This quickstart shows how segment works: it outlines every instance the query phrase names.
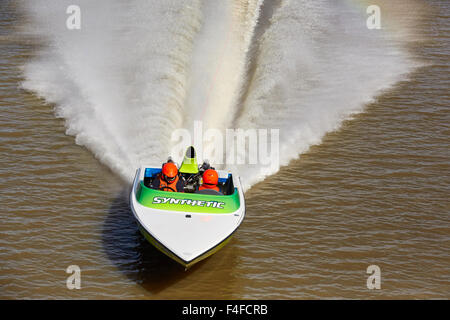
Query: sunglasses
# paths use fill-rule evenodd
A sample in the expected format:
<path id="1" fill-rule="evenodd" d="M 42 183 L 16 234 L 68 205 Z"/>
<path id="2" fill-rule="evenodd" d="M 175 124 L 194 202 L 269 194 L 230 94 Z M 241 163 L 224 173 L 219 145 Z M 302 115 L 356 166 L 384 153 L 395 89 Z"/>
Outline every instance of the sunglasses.
<path id="1" fill-rule="evenodd" d="M 176 176 L 172 177 L 167 177 L 169 176 L 164 175 L 164 179 L 168 182 L 173 182 L 176 178 Z"/>

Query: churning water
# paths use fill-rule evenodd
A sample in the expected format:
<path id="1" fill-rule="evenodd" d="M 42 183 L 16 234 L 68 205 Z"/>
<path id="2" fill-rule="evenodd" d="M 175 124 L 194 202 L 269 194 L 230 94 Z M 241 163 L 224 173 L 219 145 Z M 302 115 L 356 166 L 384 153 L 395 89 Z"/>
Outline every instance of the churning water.
<path id="1" fill-rule="evenodd" d="M 67 133 L 76 137 L 76 143 L 87 147 L 101 161 L 130 181 L 136 168 L 143 163 L 158 163 L 169 155 L 173 144 L 171 133 L 178 128 L 192 129 L 194 120 L 201 120 L 206 128 L 223 130 L 227 128 L 280 128 L 280 163 L 284 165 L 321 140 L 325 133 L 335 129 L 352 114 L 359 111 L 382 89 L 390 87 L 416 65 L 405 48 L 407 36 L 387 31 L 374 32 L 366 27 L 366 7 L 351 1 L 221 1 L 143 1 L 81 1 L 82 25 L 79 31 L 68 30 L 65 21 L 69 15 L 62 14 L 72 1 L 31 1 L 26 4 L 33 20 L 30 27 L 38 38 L 46 43 L 36 58 L 26 64 L 24 87 L 35 92 L 56 106 L 56 114 L 66 120 Z M 248 185 L 260 180 L 268 173 L 264 166 L 242 166 L 239 171 Z"/>

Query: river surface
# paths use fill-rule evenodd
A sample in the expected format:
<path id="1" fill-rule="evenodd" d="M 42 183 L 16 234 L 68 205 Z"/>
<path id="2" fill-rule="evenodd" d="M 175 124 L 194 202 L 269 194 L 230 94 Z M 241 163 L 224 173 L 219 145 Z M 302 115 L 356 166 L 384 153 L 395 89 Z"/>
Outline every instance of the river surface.
<path id="1" fill-rule="evenodd" d="M 421 33 L 421 40 L 407 42 L 408 54 L 421 63 L 405 77 L 376 94 L 371 102 L 365 104 L 362 112 L 356 112 L 307 148 L 299 157 L 291 159 L 275 173 L 255 182 L 245 195 L 247 208 L 245 220 L 226 247 L 187 271 L 152 247 L 140 234 L 128 205 L 129 182 L 111 169 L 111 160 L 105 161 L 93 144 L 76 143 L 73 132 L 66 133 L 71 116 L 55 117 L 55 108 L 61 100 L 54 102 L 36 89 L 24 90 L 22 84 L 29 78 L 23 71 L 45 44 L 16 34 L 26 18 L 14 1 L 0 1 L 0 298 L 5 299 L 381 299 L 449 299 L 450 292 L 450 1 L 421 1 L 420 19 L 416 20 L 414 32 Z M 66 267 L 77 264 L 81 269 L 81 290 L 68 290 Z M 366 284 L 369 265 L 377 265 L 381 271 L 381 289 L 369 290 Z"/>

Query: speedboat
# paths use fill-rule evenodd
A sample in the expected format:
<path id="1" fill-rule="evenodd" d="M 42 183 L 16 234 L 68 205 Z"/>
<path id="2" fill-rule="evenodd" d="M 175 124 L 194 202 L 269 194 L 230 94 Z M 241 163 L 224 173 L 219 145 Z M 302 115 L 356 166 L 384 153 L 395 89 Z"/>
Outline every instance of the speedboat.
<path id="1" fill-rule="evenodd" d="M 211 166 L 205 161 L 201 166 L 197 165 L 195 150 L 191 145 L 187 150 L 178 173 L 184 184 L 184 192 L 172 192 L 165 189 L 161 190 L 152 188 L 152 181 L 158 178 L 162 169 L 161 165 L 154 165 L 142 166 L 137 169 L 130 197 L 130 206 L 141 232 L 146 239 L 159 250 L 188 269 L 191 266 L 215 253 L 225 245 L 243 221 L 245 214 L 245 201 L 240 179 L 237 175 L 225 170 L 216 170 L 219 177 L 218 185 L 220 192 L 212 190 L 198 190 L 203 172 Z"/>

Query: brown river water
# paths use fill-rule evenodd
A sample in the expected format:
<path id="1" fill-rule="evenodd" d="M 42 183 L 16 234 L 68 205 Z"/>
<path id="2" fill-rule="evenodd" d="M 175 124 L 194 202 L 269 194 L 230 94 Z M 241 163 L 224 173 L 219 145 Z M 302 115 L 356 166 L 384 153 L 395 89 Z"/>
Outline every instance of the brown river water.
<path id="1" fill-rule="evenodd" d="M 0 1 L 0 299 L 363 299 L 450 299 L 450 32 L 450 2 L 422 1 L 421 18 L 414 24 L 424 39 L 409 44 L 410 53 L 425 63 L 413 71 L 408 77 L 383 92 L 360 113 L 343 122 L 338 130 L 327 133 L 321 142 L 246 192 L 247 217 L 227 246 L 187 271 L 152 247 L 140 234 L 128 206 L 129 185 L 94 157 L 89 150 L 75 143 L 73 136 L 66 135 L 65 120 L 54 116 L 54 106 L 19 86 L 24 79 L 21 69 L 35 54 L 37 44 L 13 35 L 22 18 L 13 1 Z M 81 269 L 81 290 L 69 290 L 66 286 L 68 265 L 78 265 Z M 378 265 L 381 271 L 381 289 L 369 290 L 366 285 L 369 265 Z"/>

